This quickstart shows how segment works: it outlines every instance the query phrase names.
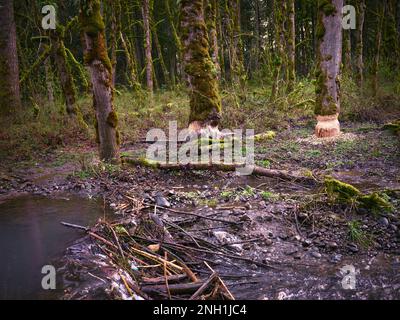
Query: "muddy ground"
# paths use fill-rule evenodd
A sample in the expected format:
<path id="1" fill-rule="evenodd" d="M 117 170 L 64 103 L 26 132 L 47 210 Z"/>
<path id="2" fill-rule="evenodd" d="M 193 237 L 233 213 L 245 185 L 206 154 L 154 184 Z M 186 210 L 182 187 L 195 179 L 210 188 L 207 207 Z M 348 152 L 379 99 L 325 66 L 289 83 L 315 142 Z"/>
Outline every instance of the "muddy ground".
<path id="1" fill-rule="evenodd" d="M 115 212 L 115 220 L 128 218 L 138 213 L 127 199 L 139 200 L 144 204 L 155 204 L 169 207 L 177 212 L 161 209 L 156 212 L 160 217 L 177 222 L 190 236 L 225 250 L 230 256 L 205 257 L 210 265 L 218 271 L 236 299 L 400 299 L 400 199 L 400 143 L 398 138 L 380 129 L 376 124 L 363 124 L 344 125 L 342 137 L 334 140 L 317 140 L 311 137 L 312 128 L 291 128 L 278 134 L 274 140 L 256 144 L 256 159 L 258 165 L 270 168 L 301 171 L 319 180 L 327 174 L 355 186 L 365 193 L 386 191 L 386 198 L 394 208 L 391 212 L 377 212 L 329 201 L 321 183 L 306 183 L 251 176 L 243 177 L 231 173 L 199 171 L 165 171 L 125 165 L 121 168 L 93 164 L 92 155 L 96 153 L 95 149 L 87 147 L 82 156 L 82 149 L 67 148 L 48 153 L 33 163 L 2 163 L 0 169 L 0 202 L 22 193 L 50 196 L 66 192 L 92 198 L 101 197 Z M 111 278 L 116 275 L 115 265 L 95 252 L 93 240 L 85 238 L 66 251 L 66 256 L 59 264 L 64 275 L 65 299 L 116 298 L 109 291 Z M 345 274 L 340 269 L 355 267 L 355 289 L 344 290 L 342 283 Z M 146 145 L 138 143 L 124 147 L 124 154 L 137 156 L 145 154 Z M 232 221 L 228 223 L 193 217 L 187 221 L 182 221 L 185 212 Z M 204 276 L 204 268 L 198 268 L 198 276 Z M 182 244 L 188 235 L 182 233 Z"/>

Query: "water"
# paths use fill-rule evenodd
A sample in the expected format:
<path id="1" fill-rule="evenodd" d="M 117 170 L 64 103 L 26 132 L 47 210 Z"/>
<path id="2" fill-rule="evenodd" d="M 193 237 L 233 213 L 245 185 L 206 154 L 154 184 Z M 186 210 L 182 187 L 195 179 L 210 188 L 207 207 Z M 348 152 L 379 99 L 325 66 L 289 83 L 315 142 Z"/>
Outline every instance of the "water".
<path id="1" fill-rule="evenodd" d="M 57 258 L 61 257 L 66 248 L 84 235 L 83 231 L 64 227 L 59 223 L 63 221 L 84 226 L 90 225 L 109 212 L 104 212 L 102 202 L 84 199 L 74 196 L 53 199 L 44 197 L 24 196 L 0 203 L 0 299 L 56 299 L 62 291 L 62 287 L 55 290 L 42 290 L 41 283 L 43 275 L 41 271 L 44 265 L 52 265 Z"/>

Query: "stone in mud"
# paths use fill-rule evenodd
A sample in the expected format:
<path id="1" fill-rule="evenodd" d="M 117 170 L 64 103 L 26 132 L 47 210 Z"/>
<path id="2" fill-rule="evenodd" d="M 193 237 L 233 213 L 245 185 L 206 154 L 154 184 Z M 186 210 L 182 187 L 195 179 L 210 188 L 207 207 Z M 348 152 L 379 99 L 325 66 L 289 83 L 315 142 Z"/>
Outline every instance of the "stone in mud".
<path id="1" fill-rule="evenodd" d="M 156 205 L 162 207 L 167 207 L 167 208 L 171 207 L 171 205 L 169 201 L 163 196 L 160 193 L 156 195 Z"/>
<path id="2" fill-rule="evenodd" d="M 389 226 L 389 222 L 387 218 L 385 217 L 381 217 L 378 221 L 379 224 L 384 227 L 388 227 Z"/>
<path id="3" fill-rule="evenodd" d="M 293 255 L 297 253 L 298 251 L 298 249 L 296 248 L 290 248 L 284 251 L 285 256 L 286 255 Z"/>
<path id="4" fill-rule="evenodd" d="M 311 256 L 317 259 L 319 259 L 323 256 L 318 252 L 314 251 L 312 253 L 311 251 Z"/>
<path id="5" fill-rule="evenodd" d="M 353 244 L 349 244 L 348 247 L 349 251 L 353 253 L 357 253 L 359 250 L 358 246 L 357 245 L 352 243 Z"/>

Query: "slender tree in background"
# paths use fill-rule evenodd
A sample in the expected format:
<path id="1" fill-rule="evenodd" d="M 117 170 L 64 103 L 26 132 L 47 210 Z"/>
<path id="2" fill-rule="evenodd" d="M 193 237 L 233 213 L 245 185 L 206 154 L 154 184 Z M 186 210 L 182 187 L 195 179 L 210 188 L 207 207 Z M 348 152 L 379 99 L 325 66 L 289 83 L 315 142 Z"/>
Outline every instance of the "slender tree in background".
<path id="1" fill-rule="evenodd" d="M 184 69 L 187 75 L 190 99 L 190 107 L 189 130 L 199 132 L 203 129 L 217 129 L 220 120 L 221 104 L 221 99 L 219 93 L 217 78 L 217 71 L 210 57 L 208 35 L 204 15 L 203 0 L 181 0 L 181 36 L 183 48 Z"/>
<path id="2" fill-rule="evenodd" d="M 144 46 L 145 50 L 146 68 L 146 81 L 147 89 L 152 93 L 154 88 L 153 71 L 152 47 L 151 35 L 150 24 L 150 12 L 151 8 L 150 7 L 152 4 L 152 0 L 143 0 L 142 6 L 143 24 L 144 31 L 145 35 Z"/>
<path id="3" fill-rule="evenodd" d="M 284 49 L 285 34 L 284 31 L 284 16 L 285 8 L 280 1 L 274 0 L 273 5 L 273 19 L 275 28 L 274 33 L 275 46 L 274 51 L 274 55 L 272 63 L 272 72 L 273 82 L 271 92 L 270 100 L 272 103 L 276 99 L 278 92 L 279 81 L 280 79 L 282 67 L 284 63 L 286 55 Z"/>
<path id="4" fill-rule="evenodd" d="M 288 92 L 293 91 L 294 85 L 296 79 L 295 50 L 296 46 L 295 37 L 295 0 L 287 0 L 287 12 L 288 16 L 287 25 L 287 32 L 286 30 L 287 35 L 286 39 L 287 47 L 287 53 L 288 57 L 287 62 L 287 77 L 288 83 L 287 88 Z"/>
<path id="5" fill-rule="evenodd" d="M 342 57 L 342 14 L 343 0 L 334 0 L 326 1 L 318 0 L 318 7 L 317 46 L 316 99 L 315 112 L 318 122 L 315 131 L 316 137 L 331 137 L 340 134 L 340 125 L 338 119 L 340 108 L 340 72 Z"/>
<path id="6" fill-rule="evenodd" d="M 17 48 L 17 41 L 16 28 L 14 18 L 14 9 L 12 0 L 0 0 L 0 113 L 8 114 L 12 113 L 21 107 L 21 102 L 19 80 L 19 70 Z"/>
<path id="7" fill-rule="evenodd" d="M 374 96 L 376 96 L 378 92 L 378 77 L 380 58 L 382 39 L 382 30 L 383 28 L 386 3 L 386 0 L 384 0 L 384 3 L 377 8 L 376 17 L 377 22 L 376 25 L 376 31 L 375 35 L 376 39 L 376 45 L 375 49 L 376 49 L 373 65 L 372 72 L 373 78 L 372 82 L 373 88 L 373 92 Z"/>
<path id="8" fill-rule="evenodd" d="M 89 68 L 93 89 L 93 101 L 96 117 L 96 129 L 99 146 L 100 159 L 107 161 L 119 162 L 119 133 L 117 127 L 118 122 L 116 112 L 114 111 L 113 98 L 112 75 L 112 66 L 107 51 L 105 41 L 105 27 L 100 10 L 100 0 L 81 0 L 80 21 L 84 39 L 84 59 Z"/>
<path id="9" fill-rule="evenodd" d="M 228 24 L 229 42 L 230 69 L 232 80 L 234 84 L 239 84 L 242 89 L 246 78 L 244 66 L 243 47 L 241 31 L 240 16 L 240 0 L 225 0 L 225 8 L 228 15 Z"/>
<path id="10" fill-rule="evenodd" d="M 70 68 L 68 64 L 67 59 L 66 49 L 64 43 L 65 27 L 61 25 L 57 25 L 56 30 L 50 32 L 50 35 L 52 47 L 52 51 L 56 67 L 59 75 L 60 83 L 63 93 L 65 101 L 67 114 L 70 115 L 77 115 L 79 111 L 76 102 L 76 90 L 74 84 L 73 79 Z"/>
<path id="11" fill-rule="evenodd" d="M 357 23 L 356 36 L 356 63 L 357 81 L 360 88 L 362 88 L 364 80 L 364 59 L 363 55 L 364 43 L 363 33 L 364 31 L 365 11 L 366 7 L 365 0 L 356 0 Z"/>

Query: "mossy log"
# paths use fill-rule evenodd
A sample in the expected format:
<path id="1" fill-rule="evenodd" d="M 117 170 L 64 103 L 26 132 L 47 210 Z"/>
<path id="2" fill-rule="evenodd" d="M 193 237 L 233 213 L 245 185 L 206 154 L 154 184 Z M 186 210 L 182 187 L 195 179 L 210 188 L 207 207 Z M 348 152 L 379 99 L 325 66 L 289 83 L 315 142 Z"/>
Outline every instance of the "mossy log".
<path id="1" fill-rule="evenodd" d="M 125 156 L 121 158 L 123 163 L 165 170 L 197 170 L 202 171 L 206 170 L 211 171 L 215 171 L 232 172 L 244 167 L 244 163 L 191 163 L 187 164 L 171 163 L 163 163 L 142 158 L 133 158 Z M 269 169 L 253 165 L 248 167 L 252 170 L 252 175 L 265 176 L 265 177 L 274 178 L 291 181 L 300 181 L 315 184 L 315 179 L 308 177 L 299 175 L 282 170 Z"/>
<path id="2" fill-rule="evenodd" d="M 340 203 L 351 203 L 366 208 L 375 212 L 381 210 L 385 211 L 389 211 L 393 208 L 388 202 L 377 193 L 368 194 L 368 195 L 363 194 L 360 190 L 350 184 L 348 184 L 330 177 L 325 178 L 325 191 L 331 198 Z"/>
<path id="3" fill-rule="evenodd" d="M 400 135 L 400 119 L 398 120 L 396 120 L 390 123 L 385 124 L 382 128 L 383 130 L 387 130 L 394 134 L 399 135 Z"/>

